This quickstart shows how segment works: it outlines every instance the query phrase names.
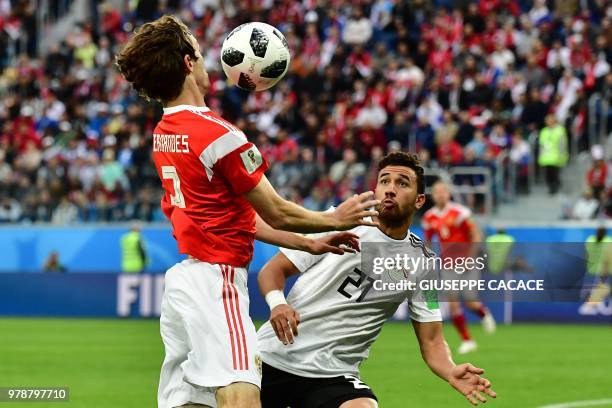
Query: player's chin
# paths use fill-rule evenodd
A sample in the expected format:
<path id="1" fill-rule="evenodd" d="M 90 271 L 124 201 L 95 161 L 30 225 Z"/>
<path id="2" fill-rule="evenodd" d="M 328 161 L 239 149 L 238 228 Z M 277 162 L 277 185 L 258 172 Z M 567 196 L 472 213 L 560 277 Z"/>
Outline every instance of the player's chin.
<path id="1" fill-rule="evenodd" d="M 379 211 L 379 216 L 378 218 L 387 224 L 394 223 L 398 221 L 401 217 L 401 213 L 398 207 L 396 206 L 394 207 L 388 208 L 384 208 L 380 210 Z"/>
<path id="2" fill-rule="evenodd" d="M 380 218 L 381 217 L 395 217 L 399 216 L 400 212 L 399 206 L 395 205 L 388 207 L 381 205 L 377 209 L 379 213 Z"/>
<path id="3" fill-rule="evenodd" d="M 406 209 L 402 209 L 398 206 L 394 206 L 390 208 L 384 208 L 379 211 L 379 219 L 386 224 L 391 225 L 400 225 L 404 223 L 408 217 L 410 217 L 411 213 L 410 211 L 406 211 Z"/>

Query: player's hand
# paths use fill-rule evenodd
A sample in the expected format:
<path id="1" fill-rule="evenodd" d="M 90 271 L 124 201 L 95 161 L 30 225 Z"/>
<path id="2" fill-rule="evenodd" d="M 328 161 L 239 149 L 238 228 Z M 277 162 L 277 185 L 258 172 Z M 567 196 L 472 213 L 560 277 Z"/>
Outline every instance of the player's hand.
<path id="1" fill-rule="evenodd" d="M 369 191 L 358 195 L 356 194 L 339 205 L 331 215 L 336 218 L 337 226 L 337 230 L 347 230 L 360 225 L 374 226 L 378 226 L 379 222 L 365 221 L 364 218 L 369 217 L 378 216 L 378 211 L 370 208 L 380 205 L 380 200 L 373 199 L 374 195 L 373 191 Z"/>
<path id="2" fill-rule="evenodd" d="M 454 388 L 466 397 L 471 404 L 476 405 L 481 402 L 486 402 L 486 398 L 480 393 L 483 393 L 491 397 L 496 398 L 496 393 L 490 388 L 491 384 L 489 380 L 480 376 L 484 371 L 483 369 L 475 367 L 471 364 L 467 363 L 455 366 L 451 371 L 448 382 Z"/>
<path id="3" fill-rule="evenodd" d="M 285 345 L 291 343 L 292 345 L 294 339 L 298 334 L 297 326 L 299 325 L 300 321 L 299 314 L 287 304 L 281 304 L 271 310 L 270 322 L 279 340 Z"/>
<path id="4" fill-rule="evenodd" d="M 340 255 L 347 253 L 355 253 L 359 251 L 359 237 L 353 233 L 347 232 L 336 233 L 330 234 L 320 238 L 311 240 L 308 245 L 307 252 L 316 255 L 324 254 L 329 252 Z"/>

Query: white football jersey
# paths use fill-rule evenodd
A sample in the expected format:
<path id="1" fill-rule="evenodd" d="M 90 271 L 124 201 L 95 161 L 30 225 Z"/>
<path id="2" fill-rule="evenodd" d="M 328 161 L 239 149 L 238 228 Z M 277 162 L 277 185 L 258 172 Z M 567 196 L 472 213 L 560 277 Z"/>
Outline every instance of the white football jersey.
<path id="1" fill-rule="evenodd" d="M 421 322 L 433 322 L 442 320 L 436 300 L 417 291 L 400 290 L 388 291 L 373 290 L 371 283 L 373 279 L 361 272 L 362 253 L 339 255 L 332 254 L 314 255 L 301 251 L 280 249 L 301 273 L 287 297 L 287 303 L 299 313 L 301 321 L 298 327 L 298 334 L 293 343 L 286 346 L 279 341 L 269 321 L 258 330 L 258 341 L 263 361 L 276 368 L 302 377 L 333 377 L 343 375 L 359 376 L 359 366 L 368 356 L 370 347 L 375 340 L 386 320 L 391 317 L 402 302 L 409 301 L 409 318 Z M 376 243 L 378 250 L 389 254 L 406 253 L 411 257 L 432 256 L 417 236 L 409 232 L 404 240 L 391 239 L 376 227 L 360 226 L 350 230 L 360 237 L 362 248 L 365 243 Z M 427 270 L 414 271 L 417 278 L 424 276 Z"/>

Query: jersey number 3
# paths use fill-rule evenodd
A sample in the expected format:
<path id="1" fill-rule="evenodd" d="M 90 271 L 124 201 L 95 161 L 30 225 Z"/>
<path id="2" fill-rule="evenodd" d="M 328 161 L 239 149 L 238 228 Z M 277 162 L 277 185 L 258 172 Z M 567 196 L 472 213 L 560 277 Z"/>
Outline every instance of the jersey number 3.
<path id="1" fill-rule="evenodd" d="M 175 166 L 162 166 L 162 176 L 164 180 L 172 180 L 174 192 L 174 194 L 170 196 L 171 200 L 171 204 L 180 208 L 185 208 L 186 206 L 184 197 L 180 189 L 180 180 L 177 172 Z"/>

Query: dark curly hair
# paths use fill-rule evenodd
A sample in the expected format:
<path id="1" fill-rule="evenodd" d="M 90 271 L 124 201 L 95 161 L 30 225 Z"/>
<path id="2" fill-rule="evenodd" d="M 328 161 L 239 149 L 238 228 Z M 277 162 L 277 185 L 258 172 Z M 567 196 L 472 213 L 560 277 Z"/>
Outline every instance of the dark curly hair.
<path id="1" fill-rule="evenodd" d="M 154 21 L 144 24 L 139 28 L 116 57 L 116 65 L 119 71 L 140 95 L 149 99 L 154 99 L 164 103 L 177 98 L 180 94 L 186 77 L 188 73 L 184 63 L 184 56 L 189 55 L 193 60 L 197 60 L 196 51 L 190 39 L 191 34 L 187 26 L 175 16 L 166 15 Z"/>
<path id="2" fill-rule="evenodd" d="M 418 157 L 414 154 L 402 152 L 394 152 L 387 155 L 381 159 L 378 165 L 378 170 L 379 172 L 387 166 L 401 166 L 411 168 L 416 173 L 417 179 L 417 194 L 424 194 L 425 190 L 424 170 L 421 166 Z"/>

